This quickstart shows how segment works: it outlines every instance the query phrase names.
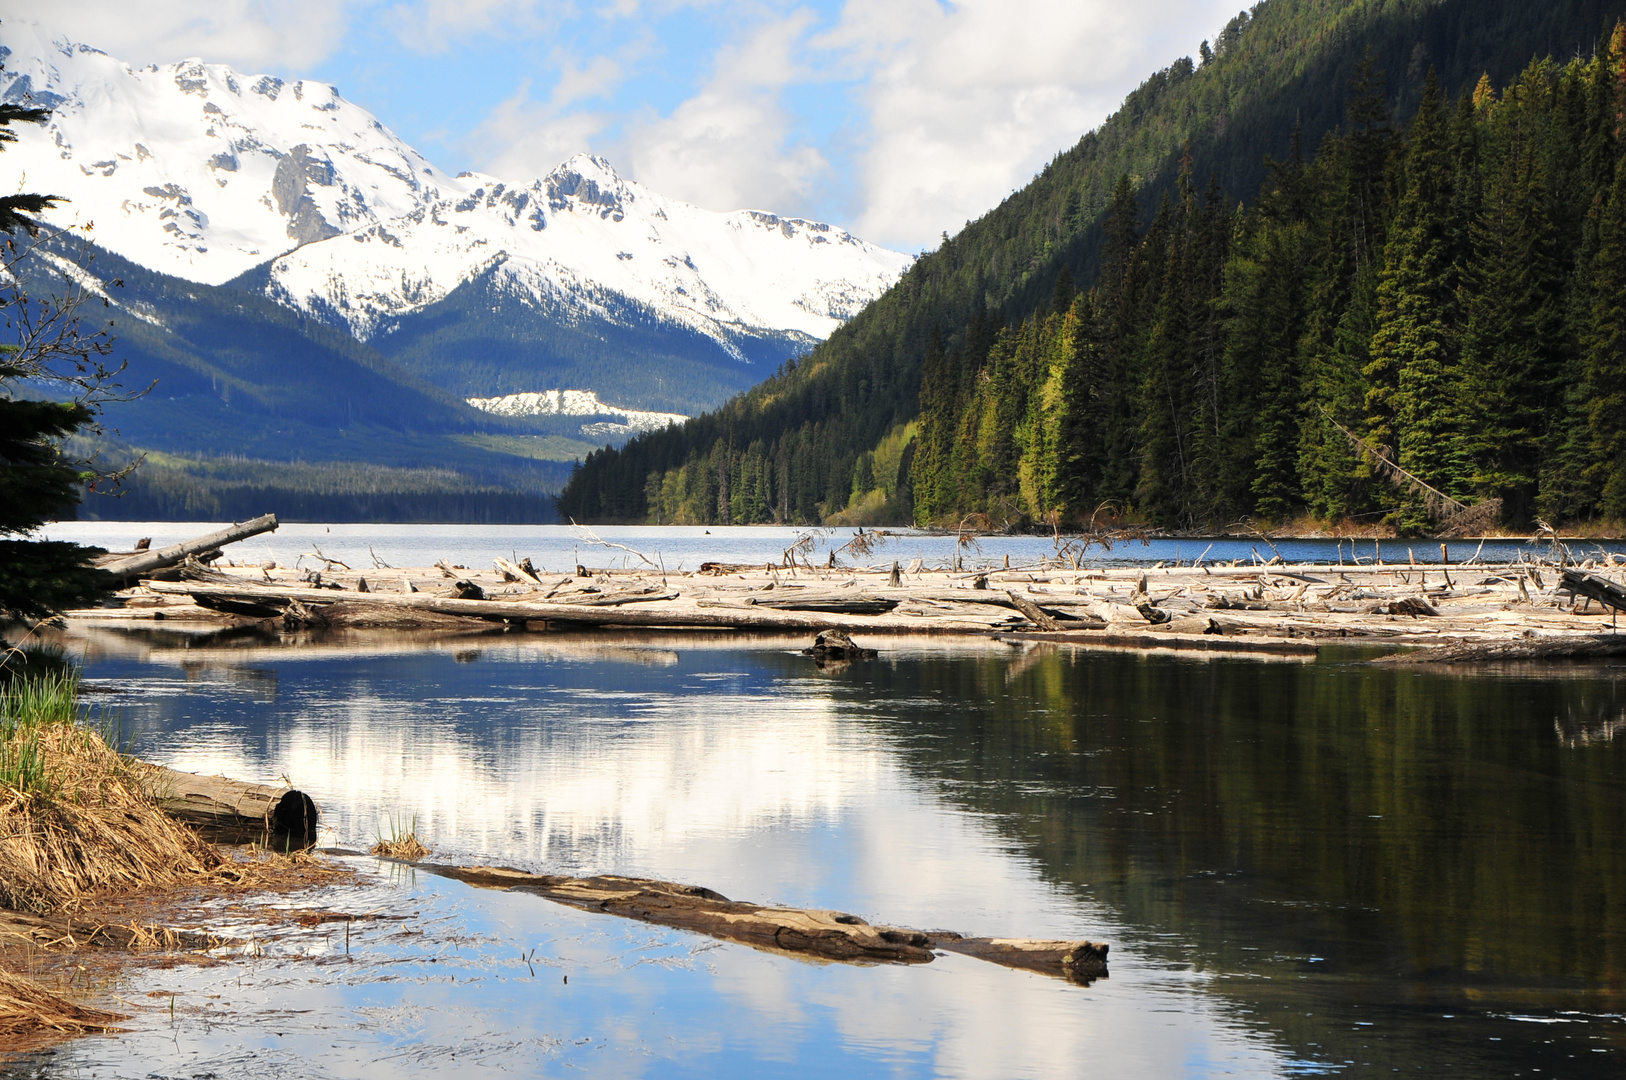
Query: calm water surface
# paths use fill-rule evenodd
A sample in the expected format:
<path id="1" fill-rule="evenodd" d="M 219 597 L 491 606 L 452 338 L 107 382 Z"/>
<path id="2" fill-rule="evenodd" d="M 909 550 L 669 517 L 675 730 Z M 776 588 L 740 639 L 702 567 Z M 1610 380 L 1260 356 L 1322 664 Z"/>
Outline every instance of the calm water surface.
<path id="1" fill-rule="evenodd" d="M 1463 676 L 1372 668 L 1353 652 L 1312 663 L 1149 655 L 918 639 L 879 640 L 881 659 L 821 672 L 785 638 L 504 635 L 470 638 L 339 636 L 277 643 L 249 635 L 107 629 L 79 637 L 92 685 L 108 690 L 136 752 L 181 768 L 296 781 L 322 804 L 334 842 L 366 846 L 396 818 L 413 818 L 439 857 L 568 872 L 610 871 L 703 883 L 737 898 L 839 908 L 890 922 L 992 935 L 1089 937 L 1113 944 L 1111 976 L 1086 989 L 953 956 L 916 968 L 817 965 L 359 861 L 373 884 L 353 905 L 418 914 L 410 923 L 359 931 L 347 956 L 330 928 L 295 950 L 198 969 L 136 971 L 121 992 L 138 1010 L 129 1035 L 78 1041 L 15 1069 L 39 1076 L 375 1076 L 451 1074 L 665 1076 L 1268 1076 L 1296 1074 L 1620 1077 L 1626 1070 L 1626 735 L 1626 668 Z"/>
<path id="2" fill-rule="evenodd" d="M 855 529 L 814 529 L 767 526 L 720 527 L 650 526 L 599 527 L 591 531 L 567 526 L 379 525 L 286 523 L 275 532 L 241 542 L 227 549 L 227 558 L 256 564 L 268 559 L 292 566 L 304 555 L 308 565 L 322 565 L 311 557 L 316 551 L 360 569 L 373 566 L 375 558 L 394 566 L 430 566 L 442 558 L 476 568 L 489 568 L 494 557 L 533 559 L 534 565 L 552 572 L 573 570 L 578 563 L 599 568 L 645 565 L 638 554 L 669 570 L 695 570 L 705 561 L 780 564 L 788 547 L 809 536 L 813 544 L 803 557 L 819 565 L 853 538 Z M 1283 540 L 1186 538 L 1090 547 L 1080 565 L 1111 566 L 1145 563 L 1269 559 L 1276 553 L 1293 562 L 1396 561 L 1438 562 L 1441 556 L 1438 541 Z M 1042 536 L 990 536 L 962 549 L 956 537 L 898 529 L 868 555 L 856 559 L 843 550 L 839 555 L 842 565 L 907 563 L 915 557 L 934 567 L 959 557 L 966 566 L 1001 565 L 1007 555 L 1014 566 L 1056 555 L 1056 541 Z M 64 522 L 47 527 L 43 536 L 125 551 L 145 536 L 157 547 L 209 533 L 230 522 Z M 1451 542 L 1447 553 L 1454 562 L 1477 556 L 1489 562 L 1549 553 L 1548 546 L 1513 540 Z M 1621 541 L 1573 543 L 1576 556 L 1626 552 Z"/>

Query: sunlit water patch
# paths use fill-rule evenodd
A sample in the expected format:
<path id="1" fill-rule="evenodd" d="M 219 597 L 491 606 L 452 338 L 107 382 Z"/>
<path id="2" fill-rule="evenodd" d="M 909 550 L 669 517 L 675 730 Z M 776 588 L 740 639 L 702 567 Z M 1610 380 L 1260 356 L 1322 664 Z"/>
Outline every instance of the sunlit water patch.
<path id="1" fill-rule="evenodd" d="M 179 768 L 296 782 L 322 804 L 331 841 L 360 846 L 408 819 L 441 858 L 561 872 L 615 872 L 705 884 L 735 898 L 844 909 L 887 922 L 992 935 L 1086 937 L 1113 943 L 1111 976 L 1087 989 L 950 955 L 913 969 L 818 965 L 403 871 L 379 869 L 366 903 L 416 918 L 362 929 L 343 954 L 329 928 L 323 947 L 131 975 L 125 996 L 143 1007 L 129 1035 L 74 1043 L 27 1067 L 57 1076 L 227 1075 L 265 1069 L 315 1077 L 453 1073 L 796 1076 L 1258 1076 L 1383 1071 L 1615 1076 L 1626 1040 L 1618 992 L 1626 949 L 1626 859 L 1617 839 L 1626 815 L 1626 741 L 1611 737 L 1626 710 L 1621 668 L 1572 669 L 1562 679 L 1523 669 L 1480 678 L 1375 669 L 1335 656 L 1310 665 L 1014 648 L 977 641 L 882 640 L 880 660 L 822 672 L 786 638 L 515 635 L 451 638 L 351 634 L 296 642 L 166 631 L 96 631 L 76 642 L 136 752 Z"/>
<path id="2" fill-rule="evenodd" d="M 919 557 L 925 565 L 944 566 L 957 559 L 967 566 L 1027 565 L 1058 556 L 1058 539 L 1042 536 L 960 537 L 899 528 L 886 531 L 865 555 L 855 556 L 849 546 L 858 530 L 775 526 L 607 526 L 586 530 L 563 525 L 437 525 L 321 524 L 289 522 L 272 532 L 232 545 L 225 554 L 237 562 L 323 567 L 319 554 L 364 571 L 380 563 L 396 567 L 429 567 L 442 560 L 476 569 L 491 569 L 493 558 L 530 558 L 541 572 L 572 572 L 576 566 L 694 571 L 706 562 L 781 565 L 792 547 L 805 539 L 809 545 L 795 557 L 822 566 L 834 551 L 842 566 L 906 564 Z M 1091 545 L 1078 552 L 1081 566 L 1105 567 L 1205 560 L 1210 565 L 1224 561 L 1265 562 L 1279 555 L 1293 562 L 1437 562 L 1442 556 L 1437 541 L 1300 540 L 1227 537 L 1136 540 Z M 226 523 L 93 521 L 52 523 L 42 536 L 127 551 L 142 538 L 150 538 L 155 548 L 215 531 Z M 1477 557 L 1493 563 L 1552 552 L 1548 545 L 1516 540 L 1452 541 L 1445 553 L 1454 561 Z M 1626 551 L 1621 541 L 1583 541 L 1572 547 L 1578 558 Z"/>

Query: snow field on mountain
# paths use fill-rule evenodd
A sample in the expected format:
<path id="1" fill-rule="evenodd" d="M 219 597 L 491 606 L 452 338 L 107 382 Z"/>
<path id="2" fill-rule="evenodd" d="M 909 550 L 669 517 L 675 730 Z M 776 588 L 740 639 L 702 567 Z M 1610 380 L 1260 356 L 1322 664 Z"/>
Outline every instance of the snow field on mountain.
<path id="1" fill-rule="evenodd" d="M 29 189 L 64 196 L 70 201 L 50 216 L 55 222 L 94 222 L 92 237 L 99 244 L 154 270 L 206 284 L 220 284 L 296 246 L 300 239 L 330 234 L 409 213 L 433 193 L 439 179 L 426 161 L 369 114 L 324 84 L 236 74 L 228 67 L 191 60 L 137 69 L 87 46 L 41 40 L 25 23 L 7 23 L 0 31 L 6 52 L 0 83 L 3 100 L 48 106 L 54 110 L 49 126 L 17 125 L 18 143 L 6 149 L 5 165 L 24 174 Z"/>
<path id="2" fill-rule="evenodd" d="M 519 186 L 481 174 L 443 175 L 366 111 L 325 84 L 251 75 L 195 60 L 137 69 L 85 45 L 47 40 L 25 22 L 0 27 L 5 52 L 0 98 L 52 107 L 50 126 L 23 125 L 4 163 L 25 173 L 28 189 L 62 195 L 71 201 L 49 216 L 59 223 L 94 222 L 93 241 L 148 268 L 202 283 L 221 284 L 270 261 L 268 294 L 279 302 L 343 326 L 364 341 L 491 270 L 497 287 L 559 319 L 659 320 L 704 334 L 741 359 L 734 338 L 759 333 L 794 333 L 820 340 L 895 281 L 912 260 L 823 224 L 751 211 L 717 213 L 672 200 L 618 176 L 604 159 L 578 154 L 545 177 Z"/>
<path id="3" fill-rule="evenodd" d="M 468 398 L 467 403 L 471 406 L 497 415 L 512 416 L 617 416 L 622 418 L 622 423 L 595 423 L 582 426 L 583 433 L 594 436 L 621 435 L 664 428 L 671 424 L 679 424 L 689 418 L 685 414 L 629 409 L 602 402 L 592 390 L 555 389 L 542 392 L 528 392 L 489 398 Z"/>

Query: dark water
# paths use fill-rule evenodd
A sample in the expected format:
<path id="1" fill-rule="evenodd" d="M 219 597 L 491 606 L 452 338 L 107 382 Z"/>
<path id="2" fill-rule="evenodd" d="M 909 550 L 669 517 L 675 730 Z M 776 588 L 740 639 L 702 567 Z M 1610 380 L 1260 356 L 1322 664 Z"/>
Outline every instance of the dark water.
<path id="1" fill-rule="evenodd" d="M 1087 989 L 952 957 L 913 969 L 818 966 L 431 879 L 378 878 L 379 902 L 421 912 L 423 937 L 370 940 L 340 966 L 326 953 L 229 963 L 209 974 L 139 973 L 130 996 L 175 985 L 194 998 L 247 972 L 258 995 L 223 1015 L 149 1016 L 127 1037 L 76 1043 L 38 1065 L 47 1075 L 222 1075 L 273 1064 L 293 1075 L 383 1075 L 469 1071 L 548 1076 L 582 1067 L 613 1075 L 1166 1076 L 1405 1073 L 1474 1076 L 1622 1076 L 1626 1063 L 1626 711 L 1626 668 L 1503 671 L 1473 676 L 1369 667 L 1354 652 L 1306 664 L 889 640 L 879 660 L 821 673 L 786 640 L 582 639 L 524 635 L 448 641 L 384 637 L 313 640 L 299 646 L 107 631 L 90 635 L 87 671 L 118 705 L 136 751 L 184 768 L 293 779 L 321 802 L 338 841 L 364 844 L 406 815 L 440 855 L 567 871 L 614 871 L 704 883 L 733 897 L 842 908 L 879 920 L 997 935 L 1091 937 L 1113 943 L 1111 977 Z M 464 982 L 443 979 L 455 952 Z"/>

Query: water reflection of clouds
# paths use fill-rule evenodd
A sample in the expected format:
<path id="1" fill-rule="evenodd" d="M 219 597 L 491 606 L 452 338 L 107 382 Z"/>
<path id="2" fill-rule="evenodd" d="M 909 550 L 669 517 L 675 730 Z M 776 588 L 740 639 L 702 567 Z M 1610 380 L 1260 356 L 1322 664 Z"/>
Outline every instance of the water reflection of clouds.
<path id="1" fill-rule="evenodd" d="M 1217 1073 L 1268 1077 L 1282 1072 L 1272 1050 L 1225 1021 L 1187 987 L 1160 999 L 1077 987 L 952 956 L 911 968 L 816 965 L 553 905 L 524 894 L 478 892 L 422 874 L 371 901 L 420 913 L 407 934 L 391 928 L 358 929 L 351 954 L 312 960 L 277 954 L 262 960 L 136 971 L 126 995 L 138 1010 L 128 1034 L 70 1045 L 53 1060 L 56 1070 L 104 1075 L 308 1075 L 362 1077 L 442 1075 L 452 1071 L 534 1076 L 584 1069 L 597 1076 L 1050 1077 L 1089 1073 L 1154 1077 Z M 167 1013 L 168 992 L 179 995 L 176 1015 Z M 676 965 L 639 963 L 649 957 L 677 959 Z M 535 949 L 534 967 L 516 958 Z"/>
<path id="2" fill-rule="evenodd" d="M 366 842 L 394 816 L 413 816 L 438 852 L 552 869 L 621 871 L 705 884 L 738 898 L 847 909 L 878 920 L 1004 936 L 1081 936 L 1124 942 L 1127 930 L 1080 886 L 1056 887 L 1000 830 L 998 820 L 963 809 L 905 768 L 898 747 L 876 726 L 898 703 L 838 699 L 825 681 L 719 654 L 653 667 L 626 656 L 501 644 L 460 665 L 450 651 L 294 656 L 272 666 L 280 692 L 271 703 L 253 696 L 232 673 L 232 657 L 213 655 L 186 698 L 134 696 L 156 756 L 179 768 L 244 776 L 287 775 L 315 795 L 344 840 Z M 306 985 L 302 975 L 265 990 L 264 1009 L 295 996 L 320 1012 L 354 1014 L 373 1029 L 336 1039 L 306 1027 L 291 1063 L 318 1060 L 334 1075 L 389 1075 L 464 1066 L 550 1071 L 566 1057 L 603 1074 L 1056 1076 L 1089 1068 L 1117 1075 L 1186 1075 L 1193 1061 L 1249 1076 L 1277 1073 L 1277 1050 L 1232 1020 L 1200 976 L 1115 953 L 1114 978 L 1089 990 L 952 956 L 919 969 L 820 967 L 727 945 L 680 969 L 626 959 L 651 941 L 693 943 L 693 938 L 561 909 L 532 897 L 479 892 L 458 917 L 520 950 L 549 940 L 551 959 L 598 997 L 573 1002 L 459 967 L 457 987 L 440 980 L 446 969 L 394 970 L 387 992 L 363 974 L 338 985 Z M 585 1057 L 569 1041 L 588 1034 L 607 1049 Z"/>

